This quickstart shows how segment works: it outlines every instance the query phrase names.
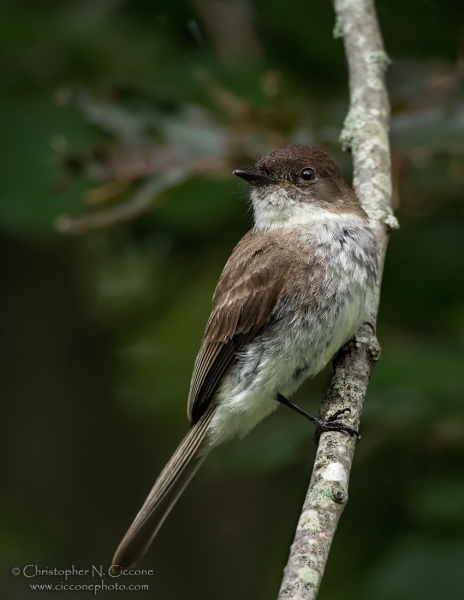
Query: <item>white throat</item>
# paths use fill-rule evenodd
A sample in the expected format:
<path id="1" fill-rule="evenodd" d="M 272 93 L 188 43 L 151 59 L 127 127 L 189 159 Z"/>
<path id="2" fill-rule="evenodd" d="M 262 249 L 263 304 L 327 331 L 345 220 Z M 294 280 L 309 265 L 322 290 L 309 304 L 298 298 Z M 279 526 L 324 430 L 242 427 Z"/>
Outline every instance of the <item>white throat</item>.
<path id="1" fill-rule="evenodd" d="M 285 188 L 278 188 L 274 186 L 263 188 L 254 188 L 251 192 L 251 198 L 253 205 L 255 225 L 254 230 L 258 232 L 268 232 L 283 228 L 303 226 L 328 221 L 332 222 L 349 219 L 362 220 L 361 218 L 351 213 L 339 214 L 317 206 L 292 198 Z"/>

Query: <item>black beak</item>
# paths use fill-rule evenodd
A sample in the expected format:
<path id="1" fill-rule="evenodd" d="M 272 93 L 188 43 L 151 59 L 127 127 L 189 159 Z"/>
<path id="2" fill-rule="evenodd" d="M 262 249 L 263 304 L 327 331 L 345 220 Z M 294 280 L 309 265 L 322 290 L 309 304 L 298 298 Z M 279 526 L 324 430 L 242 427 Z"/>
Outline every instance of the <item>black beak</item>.
<path id="1" fill-rule="evenodd" d="M 262 172 L 258 170 L 248 169 L 237 169 L 233 171 L 233 174 L 239 176 L 250 184 L 254 186 L 261 185 L 266 185 L 276 183 L 276 180 Z"/>

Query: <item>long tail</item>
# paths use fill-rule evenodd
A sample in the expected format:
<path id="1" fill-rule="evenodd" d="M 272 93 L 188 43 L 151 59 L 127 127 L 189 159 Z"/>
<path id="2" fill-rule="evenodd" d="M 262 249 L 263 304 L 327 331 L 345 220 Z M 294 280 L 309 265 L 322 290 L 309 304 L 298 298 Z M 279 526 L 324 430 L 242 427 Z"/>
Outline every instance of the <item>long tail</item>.
<path id="1" fill-rule="evenodd" d="M 147 551 L 163 522 L 179 497 L 207 455 L 207 451 L 204 447 L 205 434 L 213 416 L 215 407 L 211 405 L 197 423 L 193 425 L 159 476 L 146 500 L 120 544 L 114 556 L 112 564 L 124 569 L 133 566 L 141 560 Z"/>

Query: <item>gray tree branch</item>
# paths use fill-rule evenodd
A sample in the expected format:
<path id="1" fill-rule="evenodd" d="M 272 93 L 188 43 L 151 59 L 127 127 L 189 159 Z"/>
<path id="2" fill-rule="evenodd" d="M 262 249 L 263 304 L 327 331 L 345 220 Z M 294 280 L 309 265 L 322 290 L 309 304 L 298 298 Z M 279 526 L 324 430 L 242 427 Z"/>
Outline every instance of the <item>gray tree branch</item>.
<path id="1" fill-rule="evenodd" d="M 353 186 L 368 215 L 377 239 L 379 252 L 379 273 L 375 314 L 371 315 L 370 325 L 366 324 L 358 331 L 355 340 L 346 345 L 335 358 L 329 388 L 321 407 L 321 416 L 325 418 L 338 409 L 349 407 L 352 412 L 343 420 L 358 430 L 364 400 L 371 372 L 381 353 L 374 331 L 377 314 L 381 280 L 389 233 L 398 226 L 391 207 L 391 169 L 388 133 L 390 109 L 383 75 L 389 61 L 384 49 L 373 0 L 334 0 L 336 16 L 335 37 L 343 37 L 349 70 L 350 107 L 340 139 L 344 149 L 351 149 L 354 169 Z M 348 484 L 356 442 L 352 437 L 340 432 L 329 432 L 321 434 L 310 484 L 299 520 L 279 595 L 279 600 L 313 600 L 317 597 L 331 545 L 340 516 L 348 499 Z"/>

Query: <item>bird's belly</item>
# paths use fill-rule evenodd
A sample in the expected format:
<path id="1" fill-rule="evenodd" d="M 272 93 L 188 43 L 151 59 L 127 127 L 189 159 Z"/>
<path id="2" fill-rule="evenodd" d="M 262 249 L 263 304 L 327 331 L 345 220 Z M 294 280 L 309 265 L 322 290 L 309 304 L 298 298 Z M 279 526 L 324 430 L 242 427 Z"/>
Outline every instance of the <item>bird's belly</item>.
<path id="1" fill-rule="evenodd" d="M 276 399 L 277 392 L 287 397 L 295 392 L 304 380 L 315 375 L 323 369 L 337 351 L 356 331 L 366 316 L 366 296 L 360 289 L 348 295 L 323 316 L 309 311 L 305 315 L 292 316 L 279 322 L 276 327 L 269 327 L 253 342 L 244 348 L 237 362 L 223 381 L 216 395 L 217 408 L 210 427 L 209 438 L 211 445 L 217 445 L 236 435 L 243 436 L 264 418 L 274 411 L 279 404 Z"/>

